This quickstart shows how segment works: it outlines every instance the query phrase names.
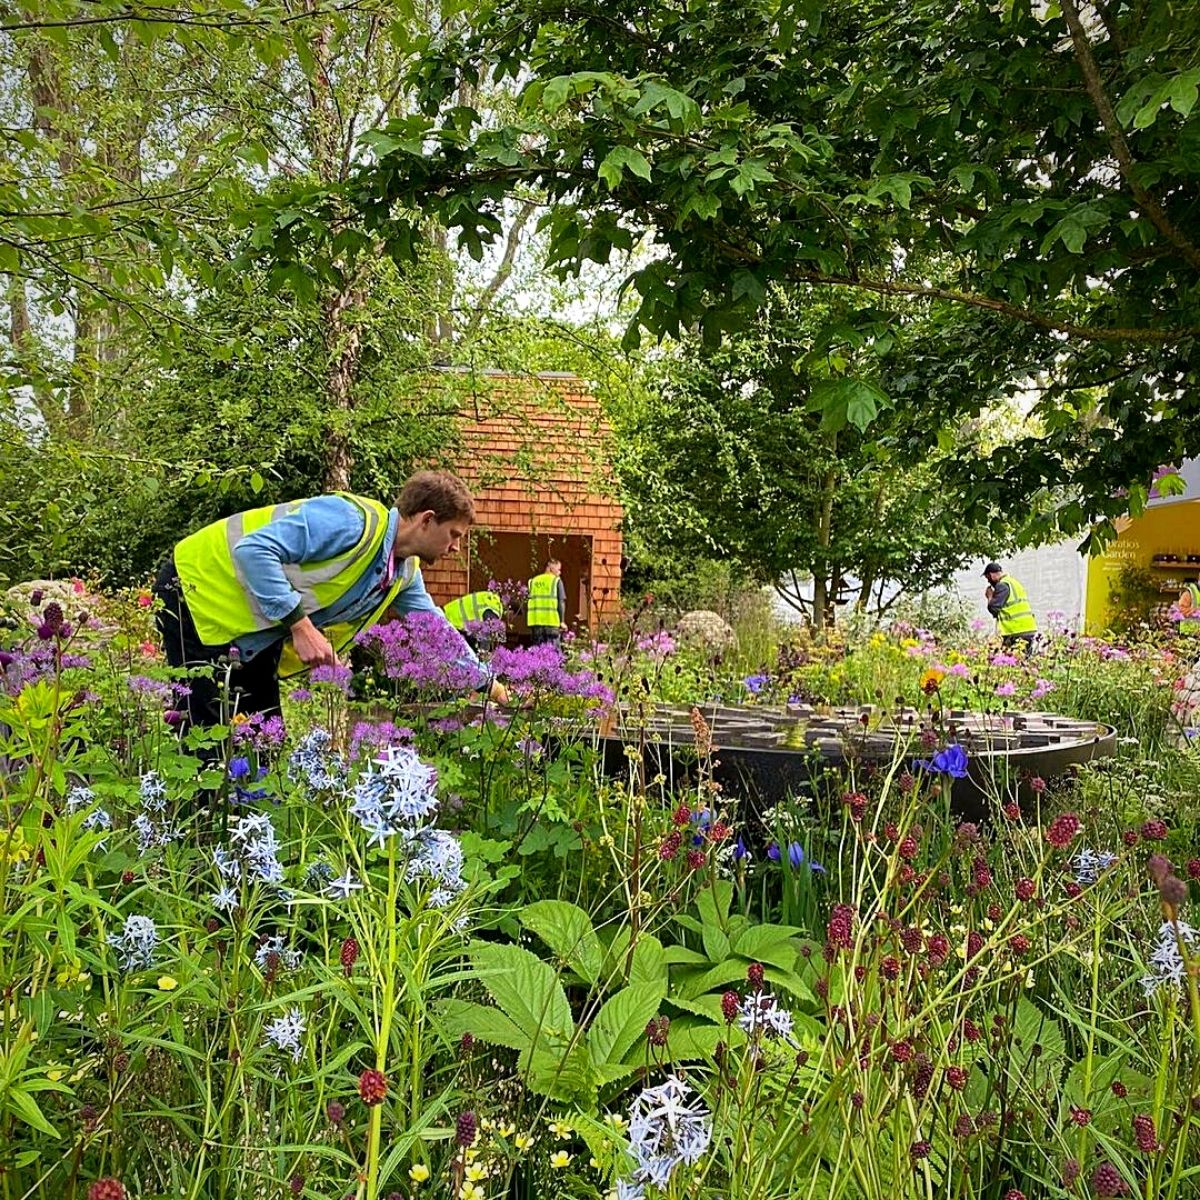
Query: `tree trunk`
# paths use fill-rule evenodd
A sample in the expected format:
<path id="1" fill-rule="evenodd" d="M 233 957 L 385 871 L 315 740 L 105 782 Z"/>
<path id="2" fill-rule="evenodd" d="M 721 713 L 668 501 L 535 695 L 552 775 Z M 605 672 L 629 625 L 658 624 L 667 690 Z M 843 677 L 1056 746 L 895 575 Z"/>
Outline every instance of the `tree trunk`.
<path id="1" fill-rule="evenodd" d="M 837 468 L 835 464 L 827 470 L 823 481 L 821 504 L 818 516 L 817 528 L 819 549 L 813 565 L 814 587 L 814 604 L 813 623 L 816 631 L 824 631 L 830 616 L 829 610 L 831 574 L 828 553 L 832 538 L 833 508 L 837 481 Z M 831 454 L 836 455 L 836 434 L 832 438 Z"/>
<path id="2" fill-rule="evenodd" d="M 21 368 L 23 380 L 29 385 L 33 399 L 49 431 L 54 434 L 61 430 L 64 420 L 64 412 L 59 398 L 43 371 L 38 338 L 32 327 L 29 311 L 25 279 L 14 274 L 9 279 L 7 294 L 9 310 L 9 336 L 14 358 Z"/>
<path id="3" fill-rule="evenodd" d="M 863 563 L 860 591 L 855 607 L 858 612 L 865 612 L 870 601 L 870 597 L 878 574 L 877 568 L 873 564 Z M 876 525 L 881 524 L 885 497 L 885 484 L 881 481 L 875 496 L 874 510 Z"/>
<path id="4" fill-rule="evenodd" d="M 352 284 L 324 298 L 322 302 L 322 328 L 328 363 L 325 388 L 327 405 L 323 479 L 326 491 L 349 490 L 353 462 L 351 440 L 354 399 L 353 391 L 362 349 L 360 325 L 356 319 L 363 303 L 364 295 L 362 286 Z"/>

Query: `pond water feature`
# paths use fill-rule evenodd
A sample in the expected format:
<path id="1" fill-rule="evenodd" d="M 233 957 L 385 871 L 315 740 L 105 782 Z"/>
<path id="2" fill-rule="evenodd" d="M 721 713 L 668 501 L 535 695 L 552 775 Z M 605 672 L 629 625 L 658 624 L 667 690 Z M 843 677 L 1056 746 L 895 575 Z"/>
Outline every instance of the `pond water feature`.
<path id="1" fill-rule="evenodd" d="M 932 729 L 930 714 L 907 708 L 887 710 L 874 706 L 828 708 L 799 704 L 781 706 L 721 704 L 700 707 L 713 742 L 714 776 L 726 796 L 748 801 L 756 812 L 789 794 L 807 791 L 824 770 L 856 764 L 889 767 L 894 761 L 911 770 L 916 760 L 932 757 L 922 746 L 921 731 Z M 1031 803 L 1034 794 L 1028 782 L 1037 776 L 1048 781 L 1077 765 L 1115 753 L 1116 733 L 1111 726 L 1046 712 L 979 712 L 949 709 L 941 711 L 935 733 L 939 745 L 957 743 L 968 754 L 967 776 L 952 781 L 953 806 L 960 814 L 977 820 L 988 815 L 988 795 Z M 698 772 L 690 706 L 659 705 L 635 710 L 625 705 L 601 730 L 605 767 L 610 774 L 628 773 L 631 761 L 625 748 L 641 746 L 646 776 L 666 775 L 669 786 L 683 785 Z"/>

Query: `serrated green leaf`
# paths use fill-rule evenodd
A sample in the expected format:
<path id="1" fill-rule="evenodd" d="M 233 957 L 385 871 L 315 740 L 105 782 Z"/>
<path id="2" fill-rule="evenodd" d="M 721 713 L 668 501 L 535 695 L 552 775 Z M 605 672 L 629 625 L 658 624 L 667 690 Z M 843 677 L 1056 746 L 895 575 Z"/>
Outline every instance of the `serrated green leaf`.
<path id="1" fill-rule="evenodd" d="M 436 1009 L 447 1036 L 452 1040 L 459 1040 L 466 1032 L 489 1044 L 502 1046 L 519 1051 L 528 1049 L 531 1044 L 530 1037 L 499 1009 L 464 1000 L 451 999 L 442 1002 Z"/>
<path id="2" fill-rule="evenodd" d="M 534 1044 L 546 1037 L 570 1037 L 574 1031 L 574 1024 L 567 998 L 554 970 L 529 950 L 512 944 L 476 943 L 469 949 L 470 956 L 486 989 L 500 1008 Z"/>
<path id="3" fill-rule="evenodd" d="M 604 961 L 604 950 L 587 913 L 577 906 L 566 901 L 546 900 L 528 905 L 518 913 L 518 918 L 525 927 L 533 932 L 566 964 L 588 983 L 595 983 L 600 978 Z"/>
<path id="4" fill-rule="evenodd" d="M 605 1002 L 588 1031 L 587 1043 L 592 1063 L 621 1062 L 635 1042 L 644 1032 L 649 1021 L 657 1015 L 665 993 L 665 988 L 649 984 L 634 984 L 616 993 Z"/>

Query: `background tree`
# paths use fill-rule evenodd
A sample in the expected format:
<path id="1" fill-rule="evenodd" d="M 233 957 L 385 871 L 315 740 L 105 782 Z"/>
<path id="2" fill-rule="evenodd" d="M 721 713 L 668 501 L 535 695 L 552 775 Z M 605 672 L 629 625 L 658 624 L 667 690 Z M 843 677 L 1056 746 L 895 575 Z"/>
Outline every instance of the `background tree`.
<path id="1" fill-rule="evenodd" d="M 1041 439 L 1000 448 L 966 497 L 976 520 L 998 500 L 1040 513 L 1029 537 L 1082 529 L 1140 503 L 1154 467 L 1189 452 L 1200 439 L 1195 343 L 1199 325 L 1200 118 L 1195 109 L 1200 70 L 1193 61 L 1200 18 L 1195 6 L 1123 2 L 1095 7 L 973 3 L 950 10 L 935 3 L 708 1 L 563 9 L 537 0 L 502 0 L 478 19 L 472 38 L 446 42 L 440 58 L 423 63 L 422 112 L 387 128 L 391 141 L 351 185 L 354 207 L 368 229 L 406 210 L 423 211 L 474 247 L 496 236 L 498 215 L 514 186 L 536 186 L 547 196 L 551 262 L 567 273 L 651 239 L 652 253 L 636 261 L 629 280 L 640 301 L 634 328 L 674 337 L 696 324 L 710 344 L 753 317 L 776 283 L 915 300 L 966 345 L 980 378 L 958 396 L 958 415 L 977 417 L 1001 380 L 1009 393 L 1039 376 Z M 263 250 L 298 269 L 321 270 L 332 197 L 308 196 L 309 224 L 298 233 L 263 215 Z M 497 125 L 455 101 L 461 86 L 507 75 L 524 81 L 516 119 Z"/>
<path id="2" fill-rule="evenodd" d="M 949 412 L 946 384 L 924 379 L 915 346 L 930 333 L 919 323 L 897 337 L 896 313 L 821 303 L 807 290 L 773 299 L 752 328 L 709 349 L 698 337 L 685 342 L 680 353 L 656 360 L 650 386 L 622 410 L 620 471 L 630 507 L 628 529 L 635 551 L 648 549 L 658 557 L 727 559 L 754 581 L 777 586 L 821 628 L 842 602 L 881 605 L 901 591 L 918 592 L 944 584 L 972 558 L 1001 552 L 1013 539 L 1011 525 L 997 516 L 985 523 L 962 518 L 962 494 L 952 486 L 951 462 L 973 448 L 940 424 L 936 411 Z M 812 577 L 812 601 L 802 598 L 801 575 Z"/>

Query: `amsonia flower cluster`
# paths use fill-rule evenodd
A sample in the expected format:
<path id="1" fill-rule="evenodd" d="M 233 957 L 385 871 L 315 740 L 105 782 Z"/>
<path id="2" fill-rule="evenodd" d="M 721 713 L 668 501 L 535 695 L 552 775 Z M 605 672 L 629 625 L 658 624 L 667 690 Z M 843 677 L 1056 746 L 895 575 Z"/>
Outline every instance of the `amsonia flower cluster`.
<path id="1" fill-rule="evenodd" d="M 711 1115 L 693 1094 L 690 1088 L 675 1075 L 670 1075 L 662 1085 L 644 1089 L 631 1104 L 628 1135 L 630 1152 L 637 1164 L 632 1178 L 619 1183 L 618 1196 L 623 1200 L 640 1200 L 647 1185 L 666 1189 L 677 1166 L 695 1164 L 710 1146 L 712 1134 Z"/>

